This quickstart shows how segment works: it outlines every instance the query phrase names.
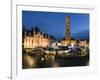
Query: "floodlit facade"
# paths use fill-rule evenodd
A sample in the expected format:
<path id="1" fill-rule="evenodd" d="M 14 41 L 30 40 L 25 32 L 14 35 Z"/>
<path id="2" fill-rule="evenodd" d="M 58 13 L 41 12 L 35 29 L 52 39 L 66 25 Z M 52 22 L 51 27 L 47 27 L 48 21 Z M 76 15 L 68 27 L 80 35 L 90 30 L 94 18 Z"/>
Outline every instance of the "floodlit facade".
<path id="1" fill-rule="evenodd" d="M 66 40 L 61 40 L 61 42 L 60 42 L 62 46 L 66 46 L 67 44 L 66 45 Z M 70 40 L 70 43 L 73 43 L 75 46 L 77 44 L 77 40 Z"/>
<path id="2" fill-rule="evenodd" d="M 23 44 L 22 42 L 23 46 L 23 49 L 27 51 L 28 52 L 35 48 L 40 47 L 45 47 L 43 48 L 50 47 L 51 47 L 55 49 L 58 49 L 58 46 L 68 46 L 68 44 L 66 42 L 66 38 L 58 41 L 55 41 L 53 37 L 45 33 L 41 32 L 39 28 L 34 28 L 33 30 L 33 28 L 30 30 L 24 30 L 23 33 L 23 40 L 22 38 Z M 83 40 L 79 40 L 79 45 L 81 46 L 85 46 L 89 47 L 89 43 L 85 40 L 81 41 Z M 74 46 L 77 45 L 77 40 L 73 39 L 70 39 L 70 45 L 73 44 Z"/>
<path id="3" fill-rule="evenodd" d="M 29 31 L 24 31 L 23 35 L 24 33 L 23 42 L 23 48 L 25 49 L 39 47 L 48 47 L 52 41 L 54 39 L 52 37 L 47 34 L 40 32 L 40 30 L 38 30 L 38 31 L 34 29 L 33 31 L 33 29 Z"/>

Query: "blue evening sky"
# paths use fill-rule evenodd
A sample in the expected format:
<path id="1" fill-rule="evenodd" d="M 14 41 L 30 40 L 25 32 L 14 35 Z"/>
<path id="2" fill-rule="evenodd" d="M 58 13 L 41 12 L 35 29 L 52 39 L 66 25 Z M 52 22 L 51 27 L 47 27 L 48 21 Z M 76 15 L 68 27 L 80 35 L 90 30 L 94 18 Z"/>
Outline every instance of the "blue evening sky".
<path id="1" fill-rule="evenodd" d="M 66 33 L 65 35 L 66 31 L 66 16 L 70 16 L 70 26 L 71 36 L 72 36 L 77 33 L 80 33 L 86 31 L 90 32 L 89 31 L 89 14 L 73 13 L 65 13 L 49 12 L 44 12 L 28 11 L 22 11 L 22 24 L 26 26 L 27 29 L 31 29 L 31 27 L 39 26 L 38 27 L 40 28 L 41 32 L 47 33 L 54 36 L 54 37 L 61 38 L 65 37 Z M 85 33 L 84 35 L 86 35 Z"/>

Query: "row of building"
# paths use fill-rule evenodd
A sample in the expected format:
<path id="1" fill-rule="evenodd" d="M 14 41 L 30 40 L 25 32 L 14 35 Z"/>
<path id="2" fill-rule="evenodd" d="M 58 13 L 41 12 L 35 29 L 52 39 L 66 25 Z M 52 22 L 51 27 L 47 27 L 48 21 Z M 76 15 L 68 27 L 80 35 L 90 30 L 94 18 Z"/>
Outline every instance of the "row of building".
<path id="1" fill-rule="evenodd" d="M 33 28 L 31 30 L 27 30 L 23 29 L 23 40 L 22 38 L 23 42 L 23 48 L 26 50 L 30 50 L 36 47 L 49 47 L 62 46 L 66 46 L 66 39 L 63 39 L 59 41 L 56 41 L 53 36 L 47 34 L 40 31 L 41 30 L 37 27 Z M 88 46 L 87 42 L 85 41 L 80 41 L 80 45 L 82 45 L 87 44 L 87 46 Z M 77 41 L 73 39 L 72 38 L 71 43 L 73 43 L 73 45 L 76 45 L 77 43 Z"/>
<path id="2" fill-rule="evenodd" d="M 53 37 L 45 33 L 41 32 L 39 28 L 38 27 L 34 27 L 36 28 L 32 28 L 31 30 L 24 30 L 23 33 L 23 48 L 29 48 L 42 47 L 46 47 L 50 45 L 54 39 L 53 38 Z"/>

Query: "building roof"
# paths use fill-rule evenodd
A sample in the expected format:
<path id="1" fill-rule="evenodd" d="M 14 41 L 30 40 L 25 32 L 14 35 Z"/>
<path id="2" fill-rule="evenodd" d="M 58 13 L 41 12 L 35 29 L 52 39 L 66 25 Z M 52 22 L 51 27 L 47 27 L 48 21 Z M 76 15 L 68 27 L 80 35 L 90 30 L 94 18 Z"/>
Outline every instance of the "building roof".
<path id="1" fill-rule="evenodd" d="M 31 30 L 28 30 L 24 29 L 24 33 L 23 34 L 25 33 L 25 35 L 30 36 L 34 36 L 34 34 L 36 34 L 41 33 L 39 34 L 43 35 L 44 38 L 49 38 L 47 37 L 51 38 L 55 38 L 54 37 L 46 33 L 42 32 L 39 28 L 40 27 L 34 27 L 33 29 L 33 26 Z"/>

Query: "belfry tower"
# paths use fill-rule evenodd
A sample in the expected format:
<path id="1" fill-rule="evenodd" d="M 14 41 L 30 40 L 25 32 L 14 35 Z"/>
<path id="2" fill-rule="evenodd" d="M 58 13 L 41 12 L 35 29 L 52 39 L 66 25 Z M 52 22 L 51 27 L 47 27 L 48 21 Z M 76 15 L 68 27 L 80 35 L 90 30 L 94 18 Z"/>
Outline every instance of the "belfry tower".
<path id="1" fill-rule="evenodd" d="M 71 43 L 70 30 L 70 16 L 67 16 L 66 19 L 66 46 L 70 45 Z"/>

